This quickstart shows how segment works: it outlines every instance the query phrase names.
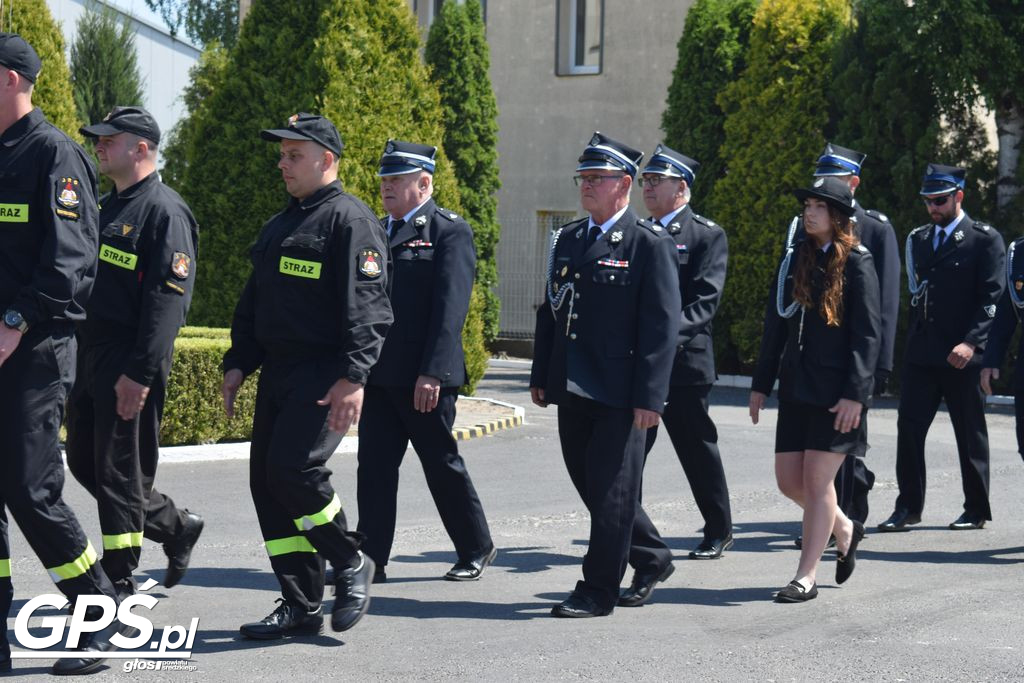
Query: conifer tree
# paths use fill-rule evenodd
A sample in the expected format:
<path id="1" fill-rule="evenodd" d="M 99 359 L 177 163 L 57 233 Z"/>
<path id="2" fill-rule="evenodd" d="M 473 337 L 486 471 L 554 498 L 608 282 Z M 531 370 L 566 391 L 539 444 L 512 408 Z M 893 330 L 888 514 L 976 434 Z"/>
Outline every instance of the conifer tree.
<path id="1" fill-rule="evenodd" d="M 143 82 L 138 69 L 134 30 L 128 21 L 120 20 L 114 10 L 101 6 L 98 10 L 88 9 L 77 22 L 77 34 L 71 48 L 71 73 L 74 96 L 78 117 L 85 122 L 92 123 L 99 121 L 117 105 L 145 105 L 143 98 Z"/>
<path id="2" fill-rule="evenodd" d="M 474 232 L 477 255 L 476 281 L 485 298 L 484 334 L 489 343 L 498 336 L 500 322 L 500 302 L 494 290 L 497 284 L 496 246 L 499 239 L 500 227 L 497 221 L 497 191 L 500 185 L 497 157 L 497 106 L 489 75 L 490 57 L 480 0 L 466 0 L 466 3 L 446 2 L 432 24 L 426 45 L 425 57 L 440 93 L 445 125 L 444 146 L 458 179 L 464 211 Z"/>

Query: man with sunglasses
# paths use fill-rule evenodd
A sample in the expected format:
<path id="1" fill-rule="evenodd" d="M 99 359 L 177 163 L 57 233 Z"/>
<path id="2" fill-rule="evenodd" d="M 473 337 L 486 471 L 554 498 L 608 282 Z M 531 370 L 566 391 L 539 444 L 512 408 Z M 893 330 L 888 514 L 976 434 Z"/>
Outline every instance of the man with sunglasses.
<path id="1" fill-rule="evenodd" d="M 538 407 L 557 404 L 560 443 L 569 476 L 591 514 L 590 542 L 583 563 L 583 576 L 567 599 L 553 608 L 553 616 L 571 618 L 606 616 L 614 610 L 625 570 L 640 489 L 647 429 L 656 425 L 664 409 L 679 332 L 680 299 L 675 245 L 663 228 L 638 218 L 629 207 L 629 194 L 643 154 L 597 132 L 578 161 L 576 181 L 580 188 L 581 204 L 590 216 L 563 226 L 553 238 L 546 301 L 538 308 L 530 396 Z"/>
<path id="2" fill-rule="evenodd" d="M 718 445 L 718 430 L 708 414 L 708 396 L 716 377 L 710 325 L 717 311 L 725 281 L 728 250 L 726 234 L 716 223 L 695 213 L 690 206 L 691 187 L 700 164 L 690 157 L 659 144 L 642 172 L 643 199 L 653 222 L 668 231 L 677 251 L 681 306 L 669 394 L 663 421 L 704 521 L 703 540 L 688 556 L 692 559 L 717 559 L 733 544 L 731 511 L 727 484 Z M 656 584 L 672 574 L 671 552 L 658 535 L 642 507 L 638 507 L 634 523 L 629 561 L 635 571 L 631 586 L 620 595 L 619 606 L 638 606 L 648 601 Z M 659 430 L 657 426 L 647 431 L 645 457 L 653 447 Z"/>
<path id="3" fill-rule="evenodd" d="M 982 354 L 1002 290 L 1005 250 L 1001 235 L 992 227 L 969 217 L 962 209 L 966 174 L 965 169 L 937 164 L 929 164 L 920 192 L 932 222 L 914 229 L 907 238 L 907 272 L 911 297 L 910 316 L 898 414 L 897 476 L 899 492 L 892 515 L 877 528 L 882 532 L 900 531 L 920 522 L 925 498 L 925 439 L 941 400 L 945 400 L 956 437 L 965 499 L 962 514 L 948 527 L 955 530 L 980 529 L 991 516 L 989 501 L 989 449 L 982 390 L 979 384 Z"/>

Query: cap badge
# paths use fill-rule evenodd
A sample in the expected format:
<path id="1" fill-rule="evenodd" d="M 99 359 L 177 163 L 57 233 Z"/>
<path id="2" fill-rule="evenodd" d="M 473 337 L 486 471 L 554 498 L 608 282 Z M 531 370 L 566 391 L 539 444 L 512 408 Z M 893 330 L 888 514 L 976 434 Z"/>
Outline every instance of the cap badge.
<path id="1" fill-rule="evenodd" d="M 823 186 L 824 182 L 824 178 L 819 178 L 814 182 L 813 186 L 816 188 Z"/>
<path id="2" fill-rule="evenodd" d="M 599 144 L 600 144 L 601 140 L 599 133 L 595 133 L 592 137 L 589 143 L 590 146 L 595 146 Z"/>
<path id="3" fill-rule="evenodd" d="M 292 114 L 288 119 L 288 125 L 290 126 L 294 126 L 294 125 L 297 121 L 300 115 L 296 114 Z"/>
<path id="4" fill-rule="evenodd" d="M 393 141 L 389 140 L 386 145 L 385 149 L 385 153 L 387 154 L 391 154 L 394 152 L 395 148 Z"/>
<path id="5" fill-rule="evenodd" d="M 954 239 L 958 242 L 962 241 L 964 239 L 964 235 L 963 231 L 959 230 L 958 230 L 953 234 Z"/>
<path id="6" fill-rule="evenodd" d="M 654 155 L 658 155 L 662 153 L 663 149 L 662 145 L 658 144 L 655 149 L 654 154 Z"/>
<path id="7" fill-rule="evenodd" d="M 113 116 L 115 112 L 113 110 L 107 114 L 102 120 L 105 122 L 110 120 Z"/>

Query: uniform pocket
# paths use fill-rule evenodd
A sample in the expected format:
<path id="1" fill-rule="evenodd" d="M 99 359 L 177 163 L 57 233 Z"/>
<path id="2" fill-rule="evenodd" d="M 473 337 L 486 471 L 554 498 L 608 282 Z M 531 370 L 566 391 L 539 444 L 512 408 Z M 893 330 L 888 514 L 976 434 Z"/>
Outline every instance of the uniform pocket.
<path id="1" fill-rule="evenodd" d="M 593 283 L 615 286 L 628 286 L 631 282 L 631 276 L 629 268 L 596 268 L 593 275 Z"/>

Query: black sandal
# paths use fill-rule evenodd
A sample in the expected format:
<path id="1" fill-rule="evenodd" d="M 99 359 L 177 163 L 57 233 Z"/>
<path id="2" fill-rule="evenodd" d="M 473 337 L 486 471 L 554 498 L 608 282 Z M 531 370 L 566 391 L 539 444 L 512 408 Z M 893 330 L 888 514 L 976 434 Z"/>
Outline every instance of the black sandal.
<path id="1" fill-rule="evenodd" d="M 840 553 L 837 558 L 836 571 L 836 584 L 843 584 L 852 574 L 856 565 L 856 553 L 859 543 L 865 537 L 865 528 L 861 522 L 853 520 L 853 531 L 849 548 L 845 554 Z"/>
<path id="2" fill-rule="evenodd" d="M 816 584 L 812 585 L 810 589 L 805 589 L 803 585 L 797 581 L 793 580 L 776 594 L 775 598 L 775 602 L 784 603 L 789 603 L 804 602 L 816 598 L 818 594 Z"/>

